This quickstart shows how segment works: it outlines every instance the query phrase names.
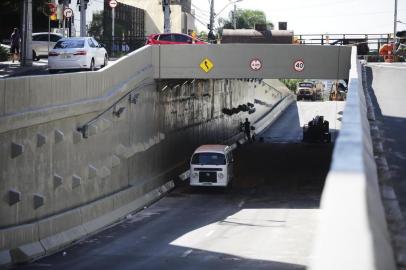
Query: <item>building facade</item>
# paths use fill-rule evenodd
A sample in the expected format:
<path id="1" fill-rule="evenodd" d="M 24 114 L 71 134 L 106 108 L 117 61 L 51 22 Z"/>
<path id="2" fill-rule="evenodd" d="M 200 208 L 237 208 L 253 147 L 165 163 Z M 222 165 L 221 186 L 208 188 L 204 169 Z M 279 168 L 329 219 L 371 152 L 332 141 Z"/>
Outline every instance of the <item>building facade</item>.
<path id="1" fill-rule="evenodd" d="M 145 36 L 156 33 L 162 33 L 164 30 L 164 17 L 161 0 L 118 0 L 118 2 L 145 10 Z M 171 32 L 183 33 L 187 33 L 191 31 L 195 31 L 196 29 L 191 7 L 191 0 L 171 0 Z"/>

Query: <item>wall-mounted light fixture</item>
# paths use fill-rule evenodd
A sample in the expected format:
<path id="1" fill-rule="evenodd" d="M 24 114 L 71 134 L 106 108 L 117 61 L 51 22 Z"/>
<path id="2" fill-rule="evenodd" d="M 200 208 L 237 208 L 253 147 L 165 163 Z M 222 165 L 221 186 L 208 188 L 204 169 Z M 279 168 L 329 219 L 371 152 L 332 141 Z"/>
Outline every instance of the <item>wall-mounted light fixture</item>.
<path id="1" fill-rule="evenodd" d="M 139 98 L 139 93 L 133 93 L 135 94 L 130 94 L 129 97 L 129 102 L 132 104 L 136 104 L 137 102 L 138 96 Z"/>
<path id="2" fill-rule="evenodd" d="M 118 109 L 115 107 L 113 110 L 113 115 L 119 118 L 122 113 L 124 112 L 125 108 L 126 107 L 121 107 Z"/>

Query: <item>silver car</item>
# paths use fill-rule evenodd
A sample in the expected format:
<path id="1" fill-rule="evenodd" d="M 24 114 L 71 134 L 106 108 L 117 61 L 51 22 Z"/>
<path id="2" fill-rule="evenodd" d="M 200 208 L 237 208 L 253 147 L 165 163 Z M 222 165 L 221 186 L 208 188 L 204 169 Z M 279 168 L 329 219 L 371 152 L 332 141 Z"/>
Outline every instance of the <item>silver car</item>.
<path id="1" fill-rule="evenodd" d="M 33 33 L 32 36 L 32 44 L 33 56 L 33 60 L 39 60 L 40 58 L 44 58 L 48 57 L 48 33 L 46 32 L 42 32 L 38 33 Z M 57 41 L 58 41 L 63 37 L 61 34 L 55 33 L 50 33 L 50 37 L 49 50 L 53 48 Z"/>

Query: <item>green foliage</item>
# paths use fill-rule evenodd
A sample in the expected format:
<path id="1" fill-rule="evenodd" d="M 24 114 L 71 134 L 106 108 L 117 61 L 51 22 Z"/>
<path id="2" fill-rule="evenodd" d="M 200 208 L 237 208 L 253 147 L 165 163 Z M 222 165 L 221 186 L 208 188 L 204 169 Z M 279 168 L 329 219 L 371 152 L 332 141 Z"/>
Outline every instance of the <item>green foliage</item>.
<path id="1" fill-rule="evenodd" d="M 0 46 L 0 61 L 6 61 L 8 60 L 10 55 L 9 54 L 9 50 L 6 48 L 2 46 Z"/>
<path id="2" fill-rule="evenodd" d="M 88 32 L 90 37 L 91 36 L 92 36 L 99 40 L 100 39 L 102 38 L 103 34 L 103 11 L 101 11 L 101 12 L 93 14 L 93 19 L 90 26 Z"/>
<path id="3" fill-rule="evenodd" d="M 208 41 L 208 33 L 206 31 L 202 31 L 197 34 L 197 38 L 203 41 Z"/>
<path id="4" fill-rule="evenodd" d="M 4 42 L 9 39 L 14 27 L 18 27 L 21 31 L 21 19 L 22 13 L 20 0 L 0 0 L 0 41 Z M 46 32 L 48 28 L 48 17 L 43 14 L 42 10 L 45 4 L 51 1 L 46 0 L 32 0 L 33 32 Z"/>
<path id="5" fill-rule="evenodd" d="M 280 79 L 280 81 L 286 85 L 288 89 L 292 91 L 293 92 L 295 92 L 296 91 L 297 83 L 305 81 L 302 79 Z"/>
<path id="6" fill-rule="evenodd" d="M 239 29 L 254 29 L 256 24 L 266 24 L 269 26 L 273 26 L 272 22 L 268 21 L 264 12 L 260 10 L 242 9 L 238 9 L 236 12 L 236 28 Z M 220 33 L 222 29 L 233 29 L 233 16 L 232 11 L 227 19 L 221 18 L 218 19 L 219 26 Z"/>

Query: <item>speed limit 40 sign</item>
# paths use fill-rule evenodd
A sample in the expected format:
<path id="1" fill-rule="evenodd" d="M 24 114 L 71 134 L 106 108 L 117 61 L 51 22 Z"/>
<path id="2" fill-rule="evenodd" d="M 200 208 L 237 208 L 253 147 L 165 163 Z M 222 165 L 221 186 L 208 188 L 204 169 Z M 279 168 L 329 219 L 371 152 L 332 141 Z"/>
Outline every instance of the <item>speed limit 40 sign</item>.
<path id="1" fill-rule="evenodd" d="M 305 67 L 304 62 L 302 59 L 298 59 L 300 60 L 296 60 L 293 65 L 294 70 L 297 72 L 301 72 L 303 71 Z"/>

